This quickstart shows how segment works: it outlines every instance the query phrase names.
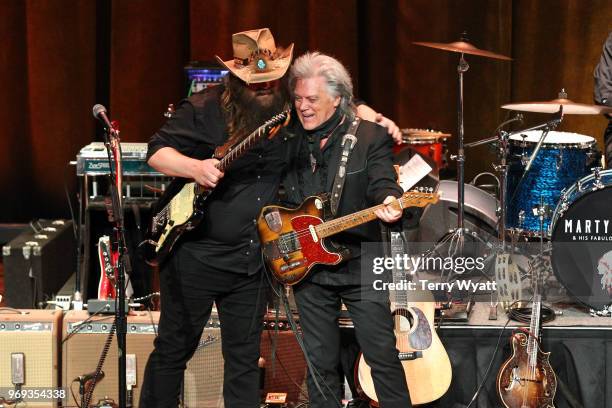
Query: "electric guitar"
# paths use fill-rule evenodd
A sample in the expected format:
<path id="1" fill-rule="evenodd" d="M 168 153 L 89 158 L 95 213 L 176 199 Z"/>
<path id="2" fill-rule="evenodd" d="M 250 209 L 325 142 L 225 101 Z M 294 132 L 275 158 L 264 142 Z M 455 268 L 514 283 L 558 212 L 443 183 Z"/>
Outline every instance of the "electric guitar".
<path id="1" fill-rule="evenodd" d="M 512 355 L 501 367 L 496 380 L 497 392 L 505 408 L 554 408 L 554 400 L 557 383 L 556 376 L 549 362 L 549 353 L 542 352 L 539 346 L 541 296 L 538 292 L 538 282 L 536 277 L 534 288 L 534 297 L 529 330 L 525 332 L 517 332 L 512 335 L 511 340 L 513 351 Z"/>
<path id="2" fill-rule="evenodd" d="M 98 289 L 98 299 L 116 299 L 115 278 L 115 266 L 117 263 L 118 257 L 118 253 L 113 251 L 111 246 L 109 237 L 105 235 L 100 237 L 98 243 L 98 251 L 100 270 L 100 277 Z"/>
<path id="3" fill-rule="evenodd" d="M 443 345 L 434 328 L 435 301 L 430 291 L 410 290 L 390 290 L 391 309 L 394 319 L 394 331 L 396 338 L 396 345 L 407 383 L 412 404 L 416 405 L 428 403 L 437 400 L 446 393 L 450 385 L 452 377 L 452 370 L 449 357 Z M 355 377 L 358 389 L 363 396 L 377 403 L 378 399 L 375 389 L 370 368 L 361 354 L 355 369 L 356 373 Z M 400 233 L 391 232 L 391 258 L 404 255 L 404 244 Z M 406 271 L 395 267 L 392 272 L 393 280 L 396 286 L 407 279 Z"/>
<path id="4" fill-rule="evenodd" d="M 139 247 L 144 247 L 144 256 L 147 263 L 151 265 L 159 265 L 164 261 L 171 251 L 174 245 L 184 232 L 189 231 L 197 227 L 203 218 L 205 201 L 212 191 L 194 182 L 189 182 L 185 179 L 175 179 L 156 204 L 146 240 L 141 243 Z M 243 154 L 266 136 L 270 139 L 276 134 L 281 125 L 285 126 L 289 120 L 289 111 L 285 111 L 272 117 L 238 144 L 232 147 L 222 146 L 216 149 L 213 157 L 220 160 L 216 167 L 223 172 L 237 159 L 243 156 Z"/>
<path id="5" fill-rule="evenodd" d="M 325 211 L 328 207 L 327 199 L 322 196 L 310 196 L 296 209 L 289 209 L 278 206 L 267 206 L 262 209 L 257 224 L 265 263 L 278 281 L 284 284 L 291 285 L 298 283 L 305 277 L 316 264 L 336 265 L 343 260 L 342 254 L 330 250 L 324 239 L 338 233 L 376 219 L 375 211 L 386 206 L 382 204 L 325 222 L 323 220 Z M 398 209 L 404 209 L 408 207 L 421 207 L 438 201 L 439 194 L 412 191 L 405 193 L 396 201 L 388 205 Z"/>
<path id="6" fill-rule="evenodd" d="M 116 269 L 118 264 L 119 254 L 117 251 L 113 250 L 109 236 L 104 235 L 99 238 L 98 245 L 98 251 L 100 270 L 100 278 L 98 288 L 98 299 L 104 300 L 109 299 L 114 299 L 117 297 L 116 290 Z M 134 292 L 128 273 L 125 273 L 126 289 L 125 293 L 127 298 L 131 298 Z"/>

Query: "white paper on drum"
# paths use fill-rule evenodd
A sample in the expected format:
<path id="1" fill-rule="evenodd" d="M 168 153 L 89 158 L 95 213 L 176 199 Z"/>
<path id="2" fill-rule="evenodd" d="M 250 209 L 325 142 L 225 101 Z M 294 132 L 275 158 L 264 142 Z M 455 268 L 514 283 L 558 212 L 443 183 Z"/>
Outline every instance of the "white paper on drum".
<path id="1" fill-rule="evenodd" d="M 416 154 L 399 169 L 399 183 L 403 190 L 407 191 L 415 185 L 433 169 L 420 155 Z"/>

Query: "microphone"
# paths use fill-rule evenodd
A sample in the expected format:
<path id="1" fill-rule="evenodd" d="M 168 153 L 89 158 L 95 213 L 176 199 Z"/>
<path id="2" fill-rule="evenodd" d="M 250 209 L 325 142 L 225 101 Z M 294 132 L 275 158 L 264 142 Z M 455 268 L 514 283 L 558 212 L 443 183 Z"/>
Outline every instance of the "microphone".
<path id="1" fill-rule="evenodd" d="M 100 104 L 97 104 L 93 106 L 93 117 L 101 121 L 107 129 L 108 130 L 112 130 L 114 129 L 107 115 L 107 110 L 104 106 Z"/>

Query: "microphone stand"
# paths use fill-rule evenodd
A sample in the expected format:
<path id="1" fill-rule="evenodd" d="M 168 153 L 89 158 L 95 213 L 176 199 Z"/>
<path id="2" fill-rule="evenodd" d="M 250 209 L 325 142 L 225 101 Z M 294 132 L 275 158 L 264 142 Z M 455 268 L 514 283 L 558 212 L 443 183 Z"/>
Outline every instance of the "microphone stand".
<path id="1" fill-rule="evenodd" d="M 126 367 L 126 344 L 127 318 L 125 310 L 125 267 L 126 263 L 124 258 L 127 254 L 125 235 L 122 196 L 122 157 L 119 134 L 116 122 L 111 122 L 111 129 L 106 129 L 104 136 L 109 158 L 113 160 L 109 167 L 111 182 L 111 193 L 115 238 L 118 254 L 118 259 L 115 268 L 116 281 L 115 316 L 118 353 L 118 382 L 119 408 L 126 408 L 126 392 L 127 388 Z"/>

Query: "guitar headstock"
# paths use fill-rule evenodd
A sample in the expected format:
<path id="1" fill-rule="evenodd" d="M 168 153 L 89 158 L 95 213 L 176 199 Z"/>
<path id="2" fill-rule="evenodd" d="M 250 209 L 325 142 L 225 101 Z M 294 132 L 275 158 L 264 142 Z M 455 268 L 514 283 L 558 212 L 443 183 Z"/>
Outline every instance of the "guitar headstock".
<path id="1" fill-rule="evenodd" d="M 282 127 L 287 126 L 290 120 L 290 110 L 286 110 L 274 116 L 266 122 L 263 126 L 267 129 L 269 129 L 268 139 L 274 138 L 278 132 Z"/>
<path id="2" fill-rule="evenodd" d="M 432 188 L 419 188 L 409 191 L 405 192 L 402 196 L 402 201 L 403 207 L 424 207 L 429 204 L 434 204 L 439 201 L 440 195 L 438 192 L 434 192 Z"/>

